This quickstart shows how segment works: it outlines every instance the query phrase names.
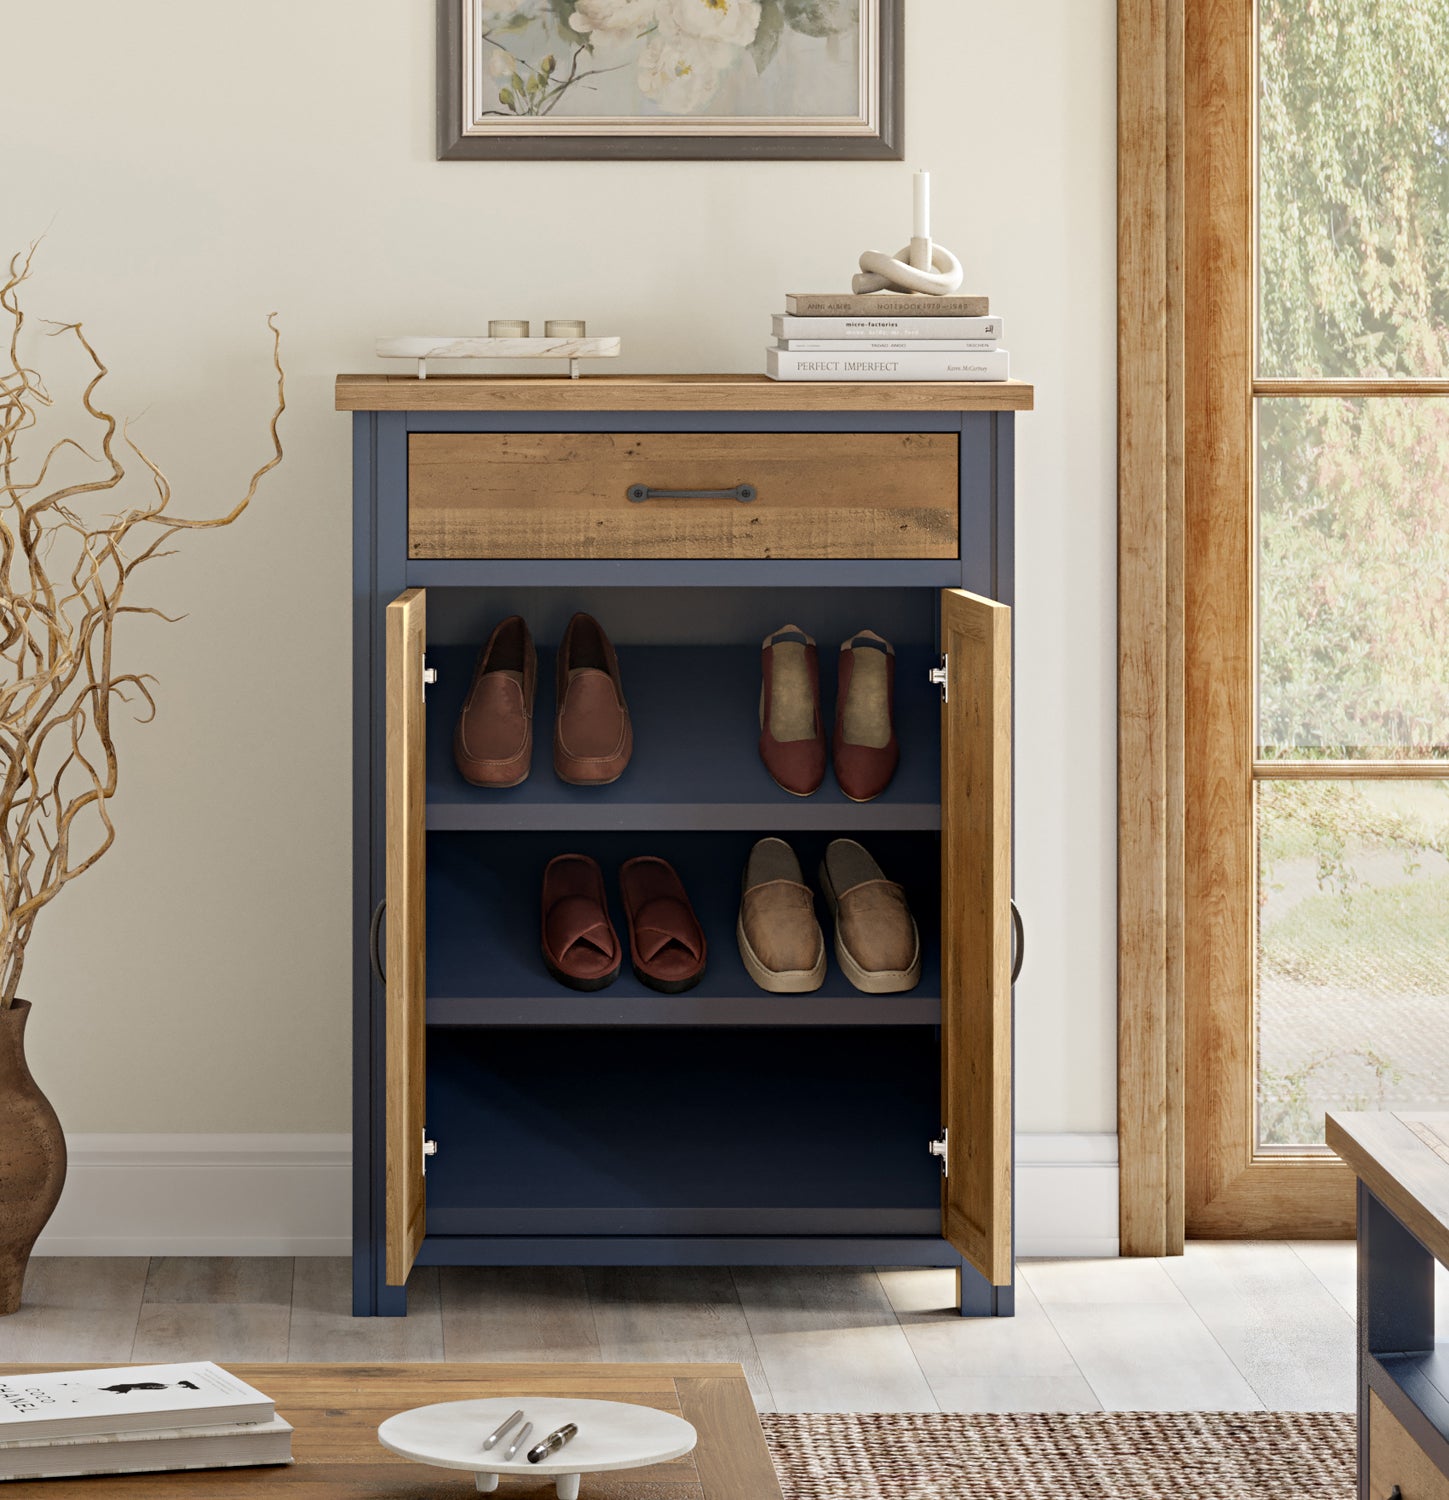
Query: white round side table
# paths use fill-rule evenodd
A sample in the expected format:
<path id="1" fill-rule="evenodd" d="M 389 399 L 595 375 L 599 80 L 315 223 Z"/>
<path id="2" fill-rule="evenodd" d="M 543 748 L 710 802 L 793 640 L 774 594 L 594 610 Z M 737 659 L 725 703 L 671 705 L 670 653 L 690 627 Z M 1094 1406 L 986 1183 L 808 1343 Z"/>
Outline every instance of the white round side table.
<path id="1" fill-rule="evenodd" d="M 380 1425 L 377 1436 L 384 1447 L 405 1458 L 433 1466 L 473 1471 L 478 1491 L 494 1491 L 503 1473 L 553 1477 L 558 1500 L 578 1500 L 582 1474 L 641 1467 L 675 1459 L 692 1451 L 698 1442 L 695 1427 L 680 1417 L 645 1406 L 610 1401 L 551 1397 L 515 1397 L 443 1403 L 413 1409 L 391 1417 Z M 522 1426 L 519 1422 L 492 1450 L 484 1450 L 482 1441 L 509 1415 L 520 1407 L 533 1430 L 510 1463 L 502 1457 Z M 578 1434 L 560 1450 L 537 1464 L 528 1463 L 525 1452 L 549 1433 L 569 1422 L 577 1424 Z"/>

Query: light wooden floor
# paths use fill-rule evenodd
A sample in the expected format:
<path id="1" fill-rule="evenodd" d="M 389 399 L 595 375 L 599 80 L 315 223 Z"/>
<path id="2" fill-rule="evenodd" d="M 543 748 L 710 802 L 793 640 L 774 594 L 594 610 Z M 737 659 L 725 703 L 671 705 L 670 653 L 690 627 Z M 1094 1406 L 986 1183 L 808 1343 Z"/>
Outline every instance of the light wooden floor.
<path id="1" fill-rule="evenodd" d="M 31 1264 L 23 1310 L 0 1322 L 0 1362 L 156 1362 L 203 1356 L 223 1361 L 730 1360 L 743 1364 L 760 1408 L 793 1411 L 1192 1409 L 1350 1410 L 1354 1400 L 1354 1252 L 1352 1244 L 1197 1243 L 1179 1260 L 1024 1261 L 1019 1268 L 1016 1318 L 965 1321 L 948 1310 L 954 1278 L 938 1271 L 766 1268 L 425 1270 L 414 1274 L 407 1319 L 354 1320 L 349 1313 L 349 1266 L 344 1259 L 38 1259 Z"/>

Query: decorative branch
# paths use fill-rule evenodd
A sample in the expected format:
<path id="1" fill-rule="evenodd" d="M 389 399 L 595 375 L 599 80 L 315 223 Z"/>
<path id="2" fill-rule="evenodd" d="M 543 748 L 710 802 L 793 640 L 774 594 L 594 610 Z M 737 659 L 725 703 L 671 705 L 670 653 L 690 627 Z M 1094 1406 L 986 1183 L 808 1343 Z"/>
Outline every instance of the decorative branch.
<path id="1" fill-rule="evenodd" d="M 276 314 L 268 316 L 277 389 L 269 429 L 273 455 L 252 474 L 244 496 L 222 515 L 186 519 L 169 514 L 172 489 L 159 468 L 95 396 L 108 370 L 78 322 L 50 325 L 51 337 L 69 337 L 83 352 L 92 370 L 80 397 L 81 408 L 98 431 L 92 448 L 69 436 L 51 444 L 31 473 L 26 471 L 21 441 L 53 402 L 38 372 L 21 359 L 21 286 L 29 277 L 36 244 L 0 275 L 0 314 L 11 320 L 0 372 L 0 1010 L 15 1001 L 34 921 L 41 910 L 112 847 L 116 834 L 108 806 L 119 784 L 112 720 L 113 703 L 144 703 L 143 723 L 155 716 L 150 674 L 118 670 L 114 661 L 116 623 L 125 615 L 168 616 L 152 606 L 127 602 L 126 589 L 138 567 L 172 553 L 166 544 L 183 532 L 229 526 L 248 508 L 261 481 L 284 457 L 278 424 L 287 404 Z M 144 469 L 148 494 L 116 513 L 100 513 L 97 501 L 120 488 L 128 475 L 118 447 Z M 52 466 L 62 456 L 79 455 L 96 473 L 47 490 Z"/>

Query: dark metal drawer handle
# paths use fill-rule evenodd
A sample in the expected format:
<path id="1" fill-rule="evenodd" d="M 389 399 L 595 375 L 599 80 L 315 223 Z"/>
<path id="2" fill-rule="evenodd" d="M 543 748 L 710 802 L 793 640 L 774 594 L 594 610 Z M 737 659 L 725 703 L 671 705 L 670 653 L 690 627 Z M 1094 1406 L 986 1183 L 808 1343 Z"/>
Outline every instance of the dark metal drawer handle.
<path id="1" fill-rule="evenodd" d="M 386 987 L 386 978 L 379 946 L 382 923 L 386 908 L 386 899 L 378 903 L 371 917 L 369 937 L 369 947 L 372 970 L 380 985 Z"/>
<path id="2" fill-rule="evenodd" d="M 1021 971 L 1024 958 L 1024 925 L 1016 904 L 1013 900 L 1010 905 L 1013 928 L 1013 941 L 1014 955 L 1011 972 L 1011 983 L 1015 983 Z"/>
<path id="3" fill-rule="evenodd" d="M 744 503 L 753 502 L 757 496 L 757 489 L 754 485 L 742 484 L 727 489 L 707 490 L 678 490 L 656 489 L 640 484 L 629 486 L 627 493 L 628 501 L 637 503 L 655 499 L 732 499 Z"/>

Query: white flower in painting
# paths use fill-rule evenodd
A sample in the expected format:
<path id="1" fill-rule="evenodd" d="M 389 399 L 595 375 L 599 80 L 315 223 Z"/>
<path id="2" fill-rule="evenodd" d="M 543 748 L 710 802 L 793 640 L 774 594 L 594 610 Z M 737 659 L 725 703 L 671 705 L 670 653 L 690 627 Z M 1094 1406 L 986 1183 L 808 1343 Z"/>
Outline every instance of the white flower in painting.
<path id="1" fill-rule="evenodd" d="M 655 24 L 660 0 L 576 0 L 576 7 L 569 19 L 569 25 L 577 32 L 590 35 L 593 41 L 616 41 L 633 39 Z"/>
<path id="2" fill-rule="evenodd" d="M 703 106 L 714 96 L 724 72 L 742 55 L 741 49 L 726 44 L 680 34 L 662 28 L 649 41 L 639 57 L 638 82 L 641 92 L 668 114 L 687 114 Z"/>
<path id="3" fill-rule="evenodd" d="M 669 24 L 685 35 L 740 47 L 748 46 L 754 39 L 761 20 L 762 8 L 758 0 L 663 0 L 660 22 Z"/>
<path id="4" fill-rule="evenodd" d="M 488 55 L 487 70 L 495 78 L 507 79 L 518 70 L 518 63 L 508 51 L 501 49 L 491 49 Z"/>

